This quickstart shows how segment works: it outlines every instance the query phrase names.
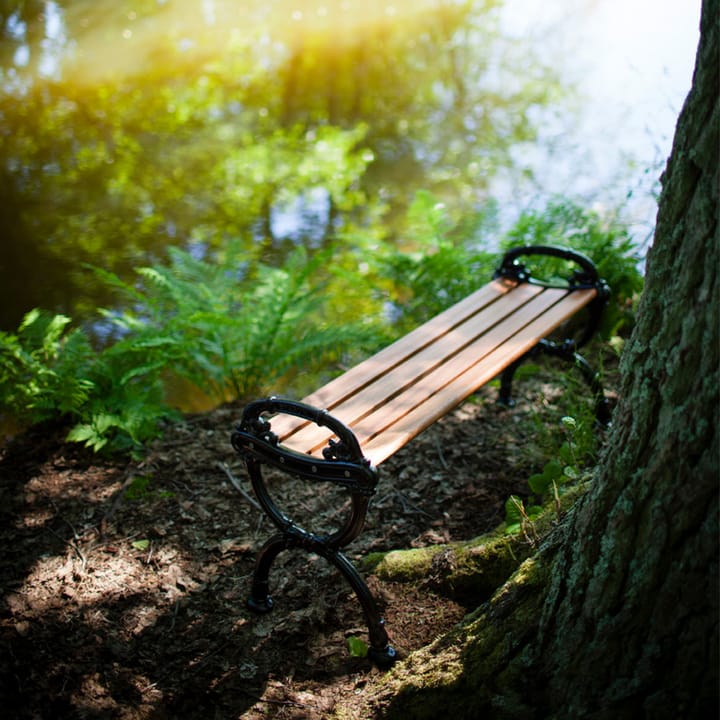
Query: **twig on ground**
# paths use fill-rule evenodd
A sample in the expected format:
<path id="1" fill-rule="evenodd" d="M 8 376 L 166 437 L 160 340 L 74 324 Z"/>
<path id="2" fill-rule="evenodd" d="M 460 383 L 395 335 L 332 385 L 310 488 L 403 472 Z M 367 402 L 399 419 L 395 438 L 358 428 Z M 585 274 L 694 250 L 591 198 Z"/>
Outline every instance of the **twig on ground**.
<path id="1" fill-rule="evenodd" d="M 87 559 L 74 540 L 65 540 L 61 535 L 51 528 L 47 528 L 53 535 L 66 544 L 73 550 L 80 560 L 82 564 L 81 570 L 81 574 L 85 573 L 87 563 Z"/>
<path id="2" fill-rule="evenodd" d="M 396 498 L 402 507 L 403 511 L 407 514 L 421 514 L 431 519 L 432 515 L 418 506 L 410 502 L 403 493 L 398 491 L 396 494 Z"/>
<path id="3" fill-rule="evenodd" d="M 104 525 L 108 523 L 117 510 L 127 490 L 132 484 L 136 477 L 136 475 L 132 470 L 128 469 L 126 472 L 126 476 L 121 486 L 113 498 L 112 505 L 105 514 L 102 520 L 101 527 L 101 535 L 104 534 Z"/>
<path id="4" fill-rule="evenodd" d="M 445 470 L 448 470 L 448 465 L 445 459 L 442 451 L 442 447 L 440 443 L 438 438 L 436 438 L 435 441 L 436 448 L 440 462 L 442 466 Z"/>
<path id="5" fill-rule="evenodd" d="M 216 462 L 216 466 L 223 471 L 234 488 L 255 508 L 262 511 L 262 507 L 243 489 L 239 482 L 232 473 L 226 463 L 218 461 Z"/>

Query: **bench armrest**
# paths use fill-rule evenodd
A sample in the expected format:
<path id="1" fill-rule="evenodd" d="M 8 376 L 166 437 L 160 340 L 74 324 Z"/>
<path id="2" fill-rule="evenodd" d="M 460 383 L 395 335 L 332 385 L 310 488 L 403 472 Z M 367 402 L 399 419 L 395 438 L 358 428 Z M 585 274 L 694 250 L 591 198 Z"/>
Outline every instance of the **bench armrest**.
<path id="1" fill-rule="evenodd" d="M 371 495 L 378 482 L 377 471 L 363 455 L 358 441 L 354 434 L 347 426 L 324 410 L 296 401 L 271 397 L 249 403 L 245 408 L 240 422 L 231 436 L 232 445 L 242 456 L 249 457 L 306 479 L 329 481 L 346 487 L 355 493 Z M 322 427 L 328 427 L 337 436 L 338 441 L 331 440 L 323 452 L 324 459 L 300 453 L 282 445 L 271 428 L 271 422 L 265 418 L 266 414 L 286 414 L 310 421 Z"/>
<path id="2" fill-rule="evenodd" d="M 594 288 L 605 298 L 609 292 L 606 283 L 599 277 L 597 269 L 591 259 L 584 254 L 563 247 L 535 245 L 517 247 L 506 252 L 499 267 L 496 271 L 494 277 L 510 278 L 522 282 L 534 282 L 542 284 L 547 284 L 533 277 L 528 269 L 518 259 L 523 256 L 537 255 L 553 257 L 572 262 L 579 266 L 568 279 L 568 287 L 573 289 Z"/>
<path id="3" fill-rule="evenodd" d="M 589 319 L 579 339 L 573 342 L 574 347 L 580 348 L 589 341 L 599 326 L 603 310 L 610 296 L 610 290 L 606 282 L 599 276 L 596 266 L 586 255 L 570 249 L 556 246 L 533 245 L 514 248 L 506 252 L 499 267 L 494 274 L 494 278 L 507 278 L 521 283 L 525 282 L 550 287 L 563 287 L 572 290 L 594 289 L 597 294 L 588 307 Z M 575 263 L 578 267 L 567 280 L 566 285 L 559 285 L 534 278 L 526 266 L 519 261 L 520 257 L 533 255 L 548 256 Z"/>

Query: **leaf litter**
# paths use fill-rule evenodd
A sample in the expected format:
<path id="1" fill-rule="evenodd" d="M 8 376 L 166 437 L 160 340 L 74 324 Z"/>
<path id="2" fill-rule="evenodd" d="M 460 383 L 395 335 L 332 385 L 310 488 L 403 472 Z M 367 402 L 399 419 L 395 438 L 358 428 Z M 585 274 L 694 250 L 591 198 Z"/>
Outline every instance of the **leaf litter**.
<path id="1" fill-rule="evenodd" d="M 102 458 L 63 440 L 67 428 L 56 426 L 35 427 L 0 448 L 0 537 L 3 549 L 0 571 L 0 700 L 14 719 L 108 717 L 130 720 L 173 718 L 328 718 L 341 708 L 345 717 L 354 717 L 371 682 L 382 675 L 358 649 L 368 637 L 362 613 L 350 588 L 325 560 L 296 550 L 280 554 L 273 568 L 270 588 L 276 605 L 270 614 L 254 615 L 245 605 L 257 550 L 276 530 L 255 504 L 242 463 L 228 439 L 239 409 L 226 406 L 173 425 L 140 462 Z M 538 469 L 533 464 L 531 414 L 566 415 L 552 406 L 552 392 L 541 399 L 536 384 L 524 382 L 523 397 L 513 409 L 494 405 L 495 390 L 485 388 L 383 464 L 380 483 L 363 532 L 345 551 L 356 562 L 368 553 L 469 539 L 495 528 L 503 519 L 507 497 L 527 493 L 527 478 Z M 384 614 L 392 642 L 404 656 L 444 633 L 462 618 L 468 608 L 422 584 L 384 582 L 370 575 L 366 579 Z M 304 528 L 316 532 L 336 526 L 349 504 L 342 491 L 273 475 L 268 483 L 278 505 Z"/>

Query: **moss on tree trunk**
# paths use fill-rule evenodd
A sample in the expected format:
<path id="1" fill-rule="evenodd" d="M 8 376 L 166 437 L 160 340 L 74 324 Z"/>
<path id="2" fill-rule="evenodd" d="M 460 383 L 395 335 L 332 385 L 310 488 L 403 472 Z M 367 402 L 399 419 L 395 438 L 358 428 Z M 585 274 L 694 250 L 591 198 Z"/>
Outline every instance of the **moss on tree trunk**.
<path id="1" fill-rule="evenodd" d="M 479 603 L 490 598 L 495 591 L 502 585 L 535 550 L 535 537 L 541 538 L 549 533 L 558 520 L 558 510 L 552 501 L 545 508 L 542 514 L 533 521 L 529 536 L 520 533 L 507 535 L 503 526 L 469 541 L 369 554 L 363 564 L 363 570 L 374 574 L 382 580 L 405 582 L 422 582 L 447 595 L 465 602 Z M 570 486 L 559 499 L 559 509 L 561 518 L 589 488 L 589 482 L 582 482 L 575 486 Z"/>

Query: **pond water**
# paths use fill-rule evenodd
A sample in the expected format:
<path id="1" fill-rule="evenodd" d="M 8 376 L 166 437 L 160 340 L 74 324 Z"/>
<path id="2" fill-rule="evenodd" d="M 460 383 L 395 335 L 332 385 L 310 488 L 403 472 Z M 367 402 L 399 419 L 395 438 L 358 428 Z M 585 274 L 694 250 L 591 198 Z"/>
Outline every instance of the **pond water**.
<path id="1" fill-rule="evenodd" d="M 701 0 L 599 0 L 587 3 L 551 4 L 537 0 L 518 0 L 507 4 L 506 29 L 514 35 L 544 46 L 554 53 L 553 64 L 562 65 L 565 81 L 577 88 L 578 111 L 573 122 L 563 127 L 553 125 L 543 128 L 534 165 L 540 199 L 550 192 L 583 197 L 588 204 L 602 208 L 619 207 L 638 244 L 644 250 L 650 242 L 654 225 L 659 178 L 671 150 L 676 121 L 691 84 L 699 33 Z M 512 12 L 514 5 L 522 12 Z"/>
<path id="2" fill-rule="evenodd" d="M 555 10 L 535 0 L 323 0 L 267 0 L 239 3 L 229 0 L 31 0 L 5 3 L 0 14 L 0 226 L 4 229 L 0 262 L 0 329 L 14 329 L 24 313 L 37 306 L 86 318 L 112 297 L 86 266 L 94 264 L 129 278 L 134 267 L 163 259 L 168 245 L 189 247 L 200 256 L 240 238 L 248 252 L 276 262 L 297 242 L 317 248 L 335 238 L 348 242 L 359 234 L 401 243 L 405 209 L 418 189 L 432 191 L 457 216 L 499 206 L 499 224 L 510 222 L 521 208 L 542 204 L 552 193 L 564 193 L 600 208 L 622 207 L 635 227 L 638 244 L 646 242 L 654 216 L 653 190 L 669 150 L 675 119 L 691 81 L 700 3 L 654 0 L 588 0 Z"/>

